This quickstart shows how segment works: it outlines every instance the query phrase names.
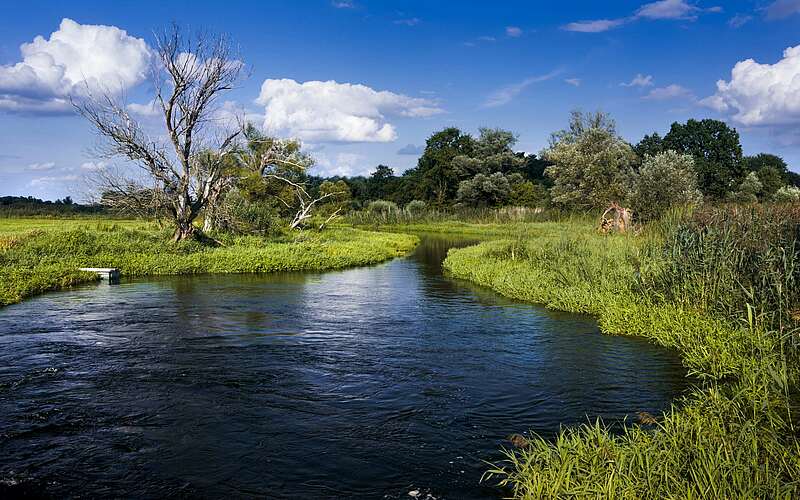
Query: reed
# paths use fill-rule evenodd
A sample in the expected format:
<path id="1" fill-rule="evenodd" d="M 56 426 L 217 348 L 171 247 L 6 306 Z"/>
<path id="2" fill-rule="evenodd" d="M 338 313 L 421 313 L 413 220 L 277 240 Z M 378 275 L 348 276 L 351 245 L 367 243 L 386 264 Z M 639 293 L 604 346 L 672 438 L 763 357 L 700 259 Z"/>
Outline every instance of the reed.
<path id="1" fill-rule="evenodd" d="M 798 439 L 798 354 L 796 336 L 798 330 L 797 239 L 800 219 L 794 206 L 717 207 L 671 216 L 637 236 L 600 236 L 589 226 L 569 232 L 520 228 L 516 235 L 449 252 L 444 267 L 455 276 L 485 285 L 507 296 L 544 304 L 555 309 L 594 314 L 605 333 L 643 336 L 677 350 L 697 385 L 652 425 L 632 424 L 620 435 L 599 422 L 562 430 L 555 439 L 533 438 L 526 449 L 506 452 L 507 461 L 492 466 L 485 478 L 508 487 L 515 498 L 593 497 L 646 498 L 796 498 L 800 493 L 800 447 Z"/>

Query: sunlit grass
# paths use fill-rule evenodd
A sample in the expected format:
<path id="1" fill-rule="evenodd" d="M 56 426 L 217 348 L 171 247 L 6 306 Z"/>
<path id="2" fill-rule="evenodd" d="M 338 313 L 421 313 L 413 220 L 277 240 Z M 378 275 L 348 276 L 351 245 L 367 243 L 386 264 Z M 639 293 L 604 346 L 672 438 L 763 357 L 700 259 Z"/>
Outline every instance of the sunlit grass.
<path id="1" fill-rule="evenodd" d="M 146 222 L 132 221 L 38 220 L 0 219 L 0 305 L 14 303 L 34 294 L 61 288 L 94 279 L 93 275 L 77 271 L 78 267 L 117 267 L 124 276 L 211 273 L 240 273 L 306 270 L 325 270 L 377 263 L 409 252 L 417 243 L 416 236 L 341 228 L 322 231 L 288 232 L 274 237 L 215 235 L 219 245 L 202 244 L 196 241 L 174 243 L 170 241 L 170 230 Z"/>

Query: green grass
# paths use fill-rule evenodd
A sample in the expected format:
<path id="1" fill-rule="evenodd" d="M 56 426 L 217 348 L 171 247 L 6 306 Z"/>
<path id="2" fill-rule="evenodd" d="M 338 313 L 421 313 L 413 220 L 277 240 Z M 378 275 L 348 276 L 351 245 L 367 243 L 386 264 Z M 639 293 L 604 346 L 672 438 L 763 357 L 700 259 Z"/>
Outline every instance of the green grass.
<path id="1" fill-rule="evenodd" d="M 341 228 L 333 228 L 321 232 L 311 231 L 286 233 L 271 237 L 217 235 L 223 246 L 208 246 L 195 241 L 176 243 L 169 242 L 170 231 L 145 222 L 134 221 L 18 219 L 0 219 L 0 305 L 12 304 L 37 293 L 61 288 L 96 279 L 94 275 L 76 271 L 80 267 L 118 267 L 123 276 L 211 273 L 239 273 L 335 269 L 377 263 L 409 252 L 418 242 L 416 236 Z"/>
<path id="2" fill-rule="evenodd" d="M 780 284 L 792 282 L 794 242 L 768 236 L 768 222 L 775 214 L 763 214 L 759 220 L 731 217 L 730 231 L 719 223 L 653 230 L 638 237 L 598 235 L 590 225 L 507 225 L 505 238 L 488 241 L 469 248 L 451 250 L 443 266 L 454 276 L 481 284 L 509 297 L 543 304 L 553 309 L 594 314 L 605 333 L 642 336 L 677 350 L 699 384 L 652 427 L 634 425 L 616 436 L 600 423 L 564 429 L 554 441 L 533 437 L 529 449 L 507 452 L 507 462 L 493 465 L 486 478 L 507 486 L 515 498 L 797 498 L 800 493 L 800 447 L 797 437 L 798 364 L 796 350 L 790 339 L 794 332 L 787 322 L 797 295 Z M 781 319 L 769 313 L 782 307 L 787 310 Z M 502 229 L 490 227 L 487 234 L 496 239 Z M 479 233 L 480 228 L 472 225 L 466 229 Z"/>

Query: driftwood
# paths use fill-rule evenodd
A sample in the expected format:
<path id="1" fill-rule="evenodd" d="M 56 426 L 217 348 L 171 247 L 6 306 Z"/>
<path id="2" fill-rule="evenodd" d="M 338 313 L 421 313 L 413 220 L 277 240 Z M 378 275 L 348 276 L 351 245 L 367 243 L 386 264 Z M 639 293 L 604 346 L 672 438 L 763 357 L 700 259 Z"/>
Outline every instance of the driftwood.
<path id="1" fill-rule="evenodd" d="M 617 202 L 612 202 L 610 206 L 605 211 L 601 217 L 599 229 L 600 232 L 606 234 L 612 232 L 624 233 L 631 229 L 632 211 L 628 208 L 621 207 Z"/>

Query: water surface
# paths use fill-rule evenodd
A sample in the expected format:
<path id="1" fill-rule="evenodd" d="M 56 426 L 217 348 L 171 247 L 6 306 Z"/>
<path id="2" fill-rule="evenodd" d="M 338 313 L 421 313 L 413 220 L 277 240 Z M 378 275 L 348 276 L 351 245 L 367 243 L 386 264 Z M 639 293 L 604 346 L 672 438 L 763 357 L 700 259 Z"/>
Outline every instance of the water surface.
<path id="1" fill-rule="evenodd" d="M 428 236 L 410 257 L 375 266 L 336 272 L 155 278 L 113 286 L 95 285 L 43 296 L 0 310 L 0 494 L 54 497 L 131 497 L 407 498 L 412 489 L 441 498 L 496 498 L 504 492 L 478 483 L 487 461 L 498 460 L 505 435 L 532 430 L 550 436 L 562 426 L 600 417 L 612 423 L 638 411 L 660 412 L 685 388 L 685 374 L 675 354 L 639 339 L 601 335 L 591 317 L 551 312 L 501 297 L 492 292 L 442 275 L 440 266 L 448 248 L 467 241 Z"/>

